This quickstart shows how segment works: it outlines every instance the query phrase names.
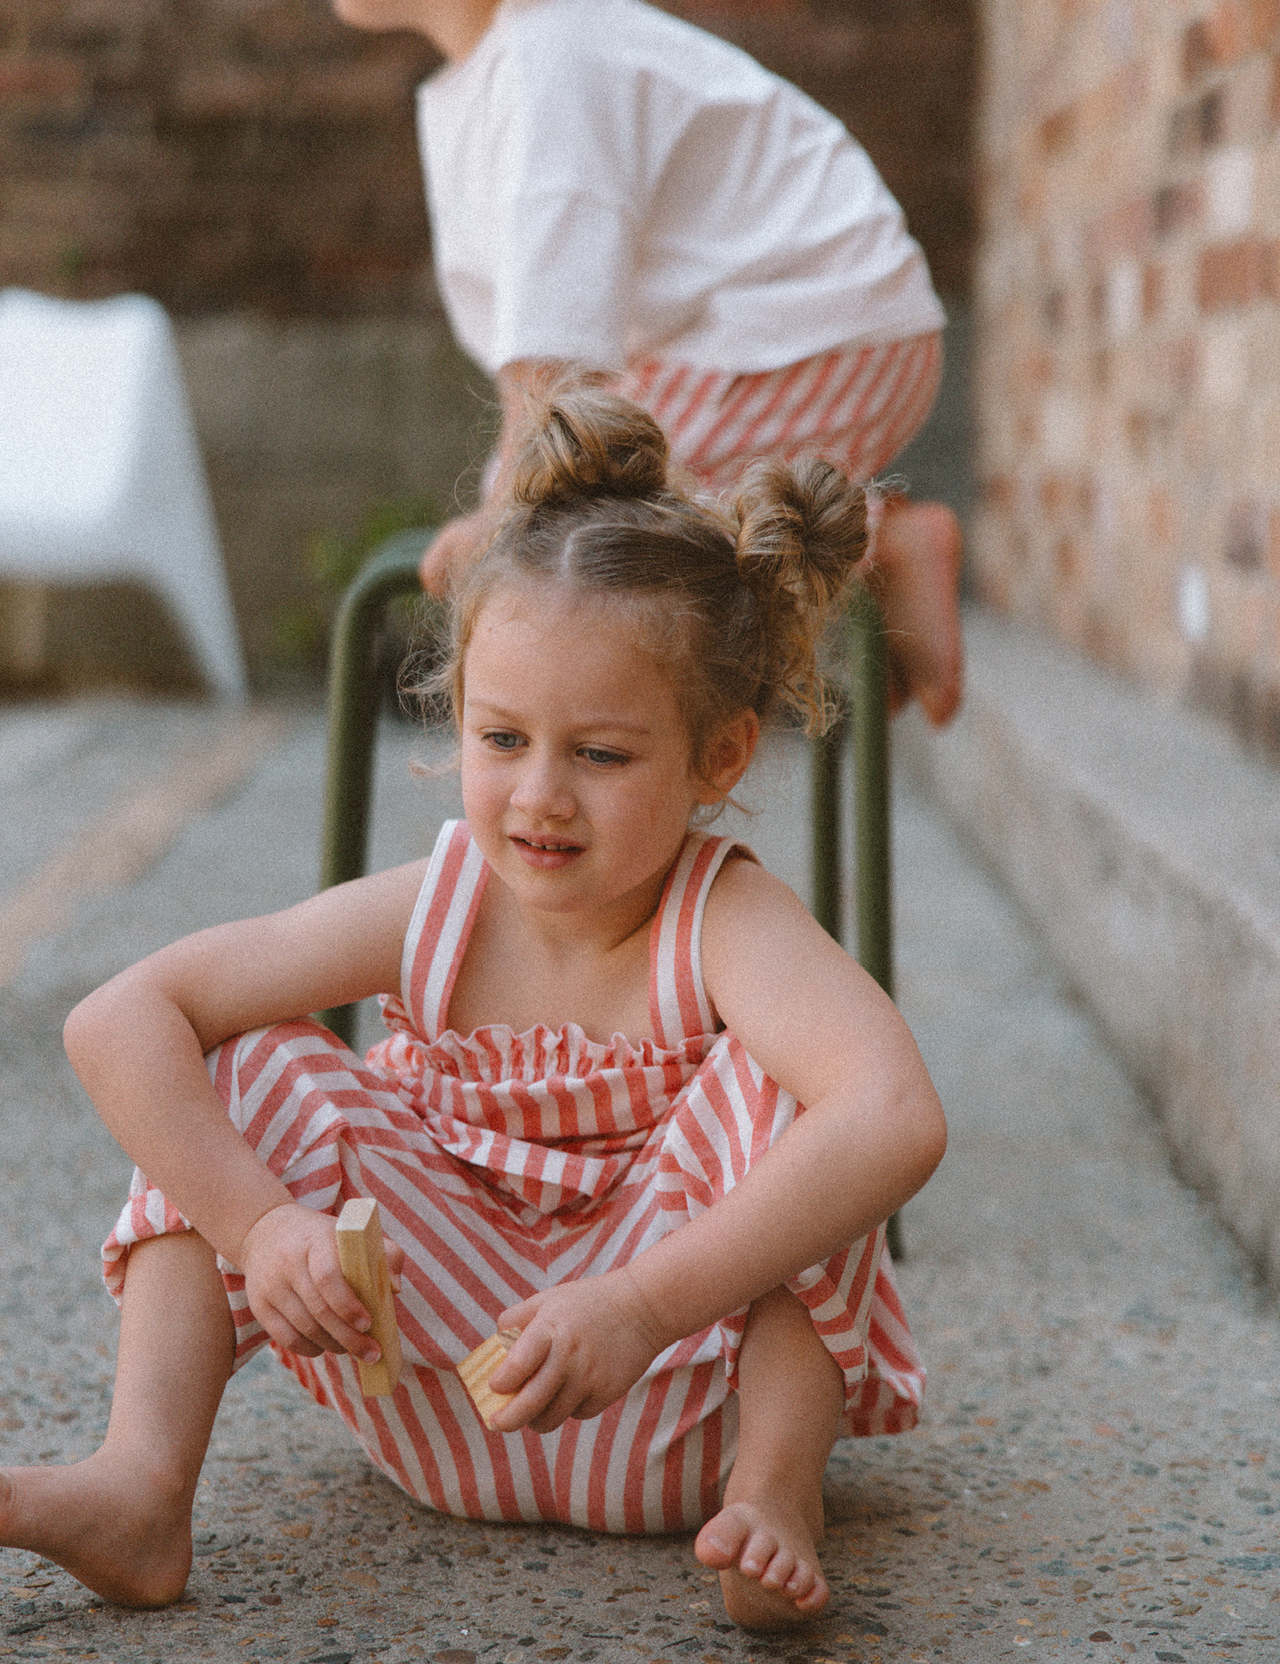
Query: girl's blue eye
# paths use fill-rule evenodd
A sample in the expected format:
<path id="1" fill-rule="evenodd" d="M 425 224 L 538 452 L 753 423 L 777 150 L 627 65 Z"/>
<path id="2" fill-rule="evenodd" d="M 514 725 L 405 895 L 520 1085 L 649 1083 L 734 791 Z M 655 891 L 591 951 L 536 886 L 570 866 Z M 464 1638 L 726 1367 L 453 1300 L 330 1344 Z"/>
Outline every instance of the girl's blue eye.
<path id="1" fill-rule="evenodd" d="M 504 751 L 508 751 L 516 749 L 520 743 L 520 737 L 514 733 L 503 731 L 491 731 L 484 735 L 485 740 L 494 748 Z"/>
<path id="2" fill-rule="evenodd" d="M 597 747 L 583 747 L 580 754 L 589 762 L 596 765 L 605 765 L 620 764 L 626 761 L 625 756 L 620 753 Z"/>

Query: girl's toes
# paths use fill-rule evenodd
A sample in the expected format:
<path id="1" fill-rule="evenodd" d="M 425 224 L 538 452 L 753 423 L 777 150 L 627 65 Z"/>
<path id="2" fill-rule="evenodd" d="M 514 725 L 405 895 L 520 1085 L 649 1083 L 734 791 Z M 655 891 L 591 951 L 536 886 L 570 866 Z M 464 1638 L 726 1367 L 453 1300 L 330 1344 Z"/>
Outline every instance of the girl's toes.
<path id="1" fill-rule="evenodd" d="M 824 1578 L 818 1573 L 808 1573 L 805 1578 L 808 1587 L 802 1592 L 794 1587 L 796 1582 L 794 1578 L 787 1588 L 787 1593 L 793 1599 L 798 1610 L 807 1614 L 816 1614 L 825 1608 L 830 1598 L 830 1590 Z"/>
<path id="2" fill-rule="evenodd" d="M 703 1564 L 713 1569 L 725 1569 L 738 1564 L 750 1534 L 748 1523 L 734 1510 L 724 1509 L 703 1526 L 695 1540 L 694 1549 L 696 1558 Z"/>
<path id="3" fill-rule="evenodd" d="M 824 1577 L 819 1577 L 810 1592 L 796 1602 L 796 1612 L 821 1612 L 831 1597 L 831 1592 Z"/>
<path id="4" fill-rule="evenodd" d="M 771 1531 L 757 1522 L 753 1511 L 741 1506 L 729 1505 L 704 1526 L 695 1541 L 695 1554 L 703 1564 L 721 1570 L 735 1567 L 753 1578 L 761 1577 L 778 1551 L 778 1537 Z"/>
<path id="5" fill-rule="evenodd" d="M 745 1553 L 740 1564 L 743 1571 L 749 1575 L 758 1576 L 763 1585 L 769 1588 L 790 1593 L 789 1585 L 797 1570 L 795 1557 L 774 1539 L 768 1539 L 761 1547 L 758 1561 L 752 1562 Z"/>
<path id="6" fill-rule="evenodd" d="M 794 1570 L 794 1560 L 784 1553 L 775 1535 L 767 1531 L 756 1530 L 750 1536 L 738 1560 L 739 1568 L 745 1575 L 756 1578 L 771 1587 L 782 1589 Z"/>

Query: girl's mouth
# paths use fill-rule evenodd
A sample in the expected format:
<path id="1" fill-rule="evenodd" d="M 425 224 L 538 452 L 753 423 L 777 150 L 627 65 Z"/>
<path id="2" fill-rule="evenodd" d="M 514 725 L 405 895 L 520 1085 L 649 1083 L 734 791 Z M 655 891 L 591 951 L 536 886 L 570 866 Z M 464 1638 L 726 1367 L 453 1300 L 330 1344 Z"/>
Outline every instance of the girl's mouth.
<path id="1" fill-rule="evenodd" d="M 564 867 L 583 852 L 583 847 L 569 840 L 546 836 L 522 834 L 511 834 L 510 840 L 520 856 L 528 865 L 545 870 L 553 870 Z"/>

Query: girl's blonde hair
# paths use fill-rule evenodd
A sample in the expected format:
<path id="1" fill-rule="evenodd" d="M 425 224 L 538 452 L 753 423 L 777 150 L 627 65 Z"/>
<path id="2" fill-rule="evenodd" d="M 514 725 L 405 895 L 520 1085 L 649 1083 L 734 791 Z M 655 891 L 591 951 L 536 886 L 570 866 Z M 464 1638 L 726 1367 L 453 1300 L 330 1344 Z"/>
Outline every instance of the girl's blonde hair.
<path id="1" fill-rule="evenodd" d="M 791 465 L 763 460 L 749 467 L 729 504 L 693 497 L 674 476 L 665 435 L 645 410 L 603 389 L 598 379 L 577 379 L 530 395 L 525 433 L 493 536 L 454 597 L 447 659 L 433 681 L 462 717 L 465 653 L 482 608 L 494 591 L 511 584 L 555 584 L 585 598 L 607 598 L 628 608 L 641 646 L 670 674 L 687 727 L 693 771 L 704 774 L 709 746 L 725 721 L 749 707 L 765 721 L 780 703 L 801 714 L 808 732 L 824 725 L 829 715 L 816 651 L 829 611 L 867 548 L 866 497 L 832 466 L 814 458 Z"/>

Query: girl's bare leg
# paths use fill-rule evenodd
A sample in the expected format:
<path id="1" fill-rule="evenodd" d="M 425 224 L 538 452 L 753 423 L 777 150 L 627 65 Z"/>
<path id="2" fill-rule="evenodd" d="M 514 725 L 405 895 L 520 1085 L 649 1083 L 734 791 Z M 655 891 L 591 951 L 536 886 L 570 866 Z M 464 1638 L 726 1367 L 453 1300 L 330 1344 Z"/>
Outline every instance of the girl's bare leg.
<path id="1" fill-rule="evenodd" d="M 818 1336 L 805 1306 L 786 1289 L 778 1289 L 752 1304 L 740 1352 L 739 1425 L 738 1451 L 721 1511 L 701 1529 L 695 1543 L 696 1556 L 705 1565 L 719 1570 L 727 1616 L 752 1630 L 785 1628 L 806 1622 L 826 1606 L 830 1596 L 815 1550 L 823 1532 L 822 1478 L 843 1414 L 844 1386 L 841 1373 Z"/>
<path id="2" fill-rule="evenodd" d="M 946 724 L 958 708 L 962 694 L 963 661 L 959 606 L 962 535 L 958 519 L 946 505 L 934 502 L 915 502 L 899 496 L 887 498 L 875 543 L 870 584 L 885 614 L 891 686 L 891 709 L 898 710 L 909 698 L 916 697 L 933 725 Z"/>
<path id="3" fill-rule="evenodd" d="M 0 1469 L 0 1545 L 34 1551 L 62 1566 L 88 1588 L 116 1603 L 143 1607 L 164 1606 L 182 1594 L 192 1560 L 191 1513 L 200 1470 L 233 1357 L 234 1327 L 212 1249 L 194 1232 L 163 1236 L 138 1245 L 130 1253 L 122 1309 L 115 1388 L 106 1439 L 96 1454 L 72 1466 Z"/>

